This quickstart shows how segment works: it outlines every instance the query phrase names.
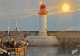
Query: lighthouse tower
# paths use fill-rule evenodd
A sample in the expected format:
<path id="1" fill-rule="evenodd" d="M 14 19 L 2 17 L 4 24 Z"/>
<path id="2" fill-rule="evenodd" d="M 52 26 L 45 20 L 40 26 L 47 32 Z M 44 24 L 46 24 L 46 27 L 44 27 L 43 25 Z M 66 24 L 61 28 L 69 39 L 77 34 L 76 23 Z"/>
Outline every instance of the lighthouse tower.
<path id="1" fill-rule="evenodd" d="M 51 46 L 56 45 L 60 44 L 59 43 L 59 42 L 56 37 L 57 36 L 47 36 L 47 14 L 48 14 L 46 9 L 46 5 L 42 2 L 40 4 L 40 11 L 38 12 L 39 16 L 39 36 L 27 36 L 26 41 L 28 40 L 29 41 L 29 45 L 34 45 L 39 46 L 37 45 L 41 46 L 42 44 L 42 46 L 53 45 Z M 37 38 L 37 39 L 36 40 L 36 38 Z"/>
<path id="2" fill-rule="evenodd" d="M 47 36 L 47 15 L 46 6 L 43 1 L 42 3 L 41 1 L 40 5 L 39 18 L 39 36 Z"/>

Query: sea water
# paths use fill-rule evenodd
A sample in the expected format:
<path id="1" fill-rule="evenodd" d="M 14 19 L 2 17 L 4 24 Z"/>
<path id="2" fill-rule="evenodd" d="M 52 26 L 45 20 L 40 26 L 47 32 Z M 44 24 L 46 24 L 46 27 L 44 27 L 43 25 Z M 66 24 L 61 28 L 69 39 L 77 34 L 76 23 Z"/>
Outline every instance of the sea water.
<path id="1" fill-rule="evenodd" d="M 67 46 L 28 46 L 26 53 L 26 56 L 80 56 L 80 47 L 69 46 L 71 47 Z M 76 50 L 77 47 L 77 49 L 78 51 L 73 54 L 72 55 L 72 50 Z"/>

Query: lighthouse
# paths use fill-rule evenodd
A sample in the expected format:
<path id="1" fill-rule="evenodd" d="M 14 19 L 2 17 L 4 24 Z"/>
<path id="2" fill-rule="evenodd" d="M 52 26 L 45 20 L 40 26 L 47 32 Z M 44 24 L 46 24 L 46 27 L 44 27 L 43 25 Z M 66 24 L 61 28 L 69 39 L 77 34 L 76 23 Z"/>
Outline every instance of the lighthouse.
<path id="1" fill-rule="evenodd" d="M 47 36 L 47 13 L 46 6 L 43 1 L 42 3 L 41 1 L 40 5 L 39 18 L 39 36 Z"/>
<path id="2" fill-rule="evenodd" d="M 42 3 L 41 1 L 40 5 L 40 9 L 38 13 L 39 15 L 39 36 L 34 36 L 36 35 L 32 36 L 27 36 L 26 41 L 28 40 L 29 41 L 29 45 L 37 45 L 35 46 L 40 45 L 40 46 L 43 45 L 41 46 L 53 45 L 51 46 L 56 45 L 60 44 L 59 43 L 58 38 L 57 40 L 56 36 L 47 36 L 47 13 L 48 15 L 46 8 L 46 6 L 43 1 Z"/>

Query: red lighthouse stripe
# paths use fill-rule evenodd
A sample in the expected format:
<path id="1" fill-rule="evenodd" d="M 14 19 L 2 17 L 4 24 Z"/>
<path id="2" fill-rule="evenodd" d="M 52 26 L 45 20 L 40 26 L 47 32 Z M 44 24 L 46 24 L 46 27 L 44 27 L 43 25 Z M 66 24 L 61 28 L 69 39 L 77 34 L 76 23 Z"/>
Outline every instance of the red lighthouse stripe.
<path id="1" fill-rule="evenodd" d="M 41 9 L 39 13 L 39 15 L 47 15 L 47 13 L 46 9 Z"/>
<path id="2" fill-rule="evenodd" d="M 40 15 L 47 15 L 46 6 L 43 1 L 42 3 L 41 1 L 40 6 L 39 16 Z"/>

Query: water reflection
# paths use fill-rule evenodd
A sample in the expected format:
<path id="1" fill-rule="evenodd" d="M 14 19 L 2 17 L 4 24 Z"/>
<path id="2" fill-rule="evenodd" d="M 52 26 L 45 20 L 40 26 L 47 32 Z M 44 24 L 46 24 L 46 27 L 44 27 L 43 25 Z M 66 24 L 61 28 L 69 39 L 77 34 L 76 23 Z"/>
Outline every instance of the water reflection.
<path id="1" fill-rule="evenodd" d="M 78 47 L 70 47 L 64 46 L 66 47 L 58 46 L 44 46 L 46 47 L 38 46 L 28 46 L 27 52 L 27 56 L 73 56 L 71 52 L 72 52 L 72 50 L 77 48 L 78 50 L 78 52 L 73 55 L 79 56 L 80 54 L 79 55 L 80 51 L 79 52 L 80 48 Z"/>

